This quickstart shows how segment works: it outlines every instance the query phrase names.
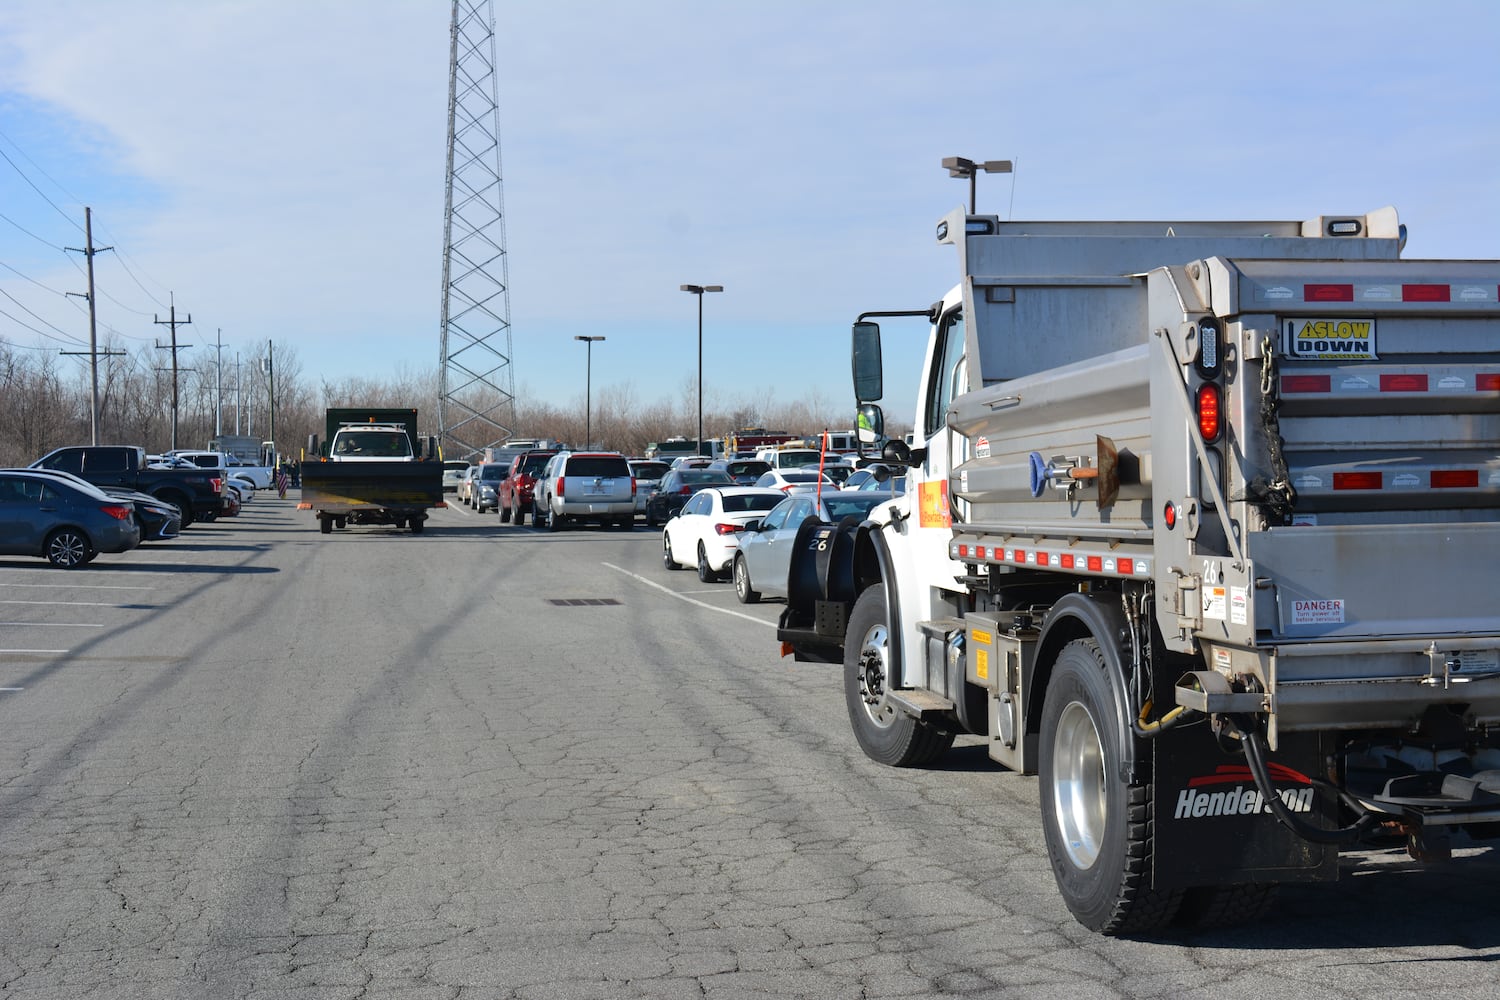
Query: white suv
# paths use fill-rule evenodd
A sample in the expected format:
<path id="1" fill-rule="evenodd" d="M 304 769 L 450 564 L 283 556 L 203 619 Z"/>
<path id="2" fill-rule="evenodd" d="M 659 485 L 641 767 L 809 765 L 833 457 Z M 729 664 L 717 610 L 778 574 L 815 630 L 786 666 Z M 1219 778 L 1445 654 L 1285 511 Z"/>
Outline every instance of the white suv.
<path id="1" fill-rule="evenodd" d="M 634 478 L 626 458 L 618 452 L 576 452 L 562 451 L 550 458 L 534 489 L 534 525 L 556 531 L 572 521 L 589 520 L 613 524 L 626 530 L 633 529 L 636 503 Z"/>

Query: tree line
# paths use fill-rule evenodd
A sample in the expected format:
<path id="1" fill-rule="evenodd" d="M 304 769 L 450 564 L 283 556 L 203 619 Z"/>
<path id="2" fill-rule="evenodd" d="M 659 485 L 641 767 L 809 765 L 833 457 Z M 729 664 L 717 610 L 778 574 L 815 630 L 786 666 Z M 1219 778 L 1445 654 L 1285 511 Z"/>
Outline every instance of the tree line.
<path id="1" fill-rule="evenodd" d="M 244 434 L 269 441 L 273 406 L 277 447 L 284 458 L 297 459 L 312 435 L 323 435 L 325 409 L 344 406 L 417 407 L 423 434 L 437 435 L 440 371 L 398 369 L 384 379 L 315 377 L 305 372 L 294 347 L 263 343 L 256 352 L 220 366 L 215 352 L 182 352 L 175 375 L 152 345 L 132 349 L 113 343 L 98 356 L 99 444 L 136 444 L 155 454 L 174 448 L 205 448 L 216 434 Z M 477 395 L 445 410 L 450 427 L 469 413 L 481 413 L 442 445 L 446 458 L 477 459 L 479 448 L 510 436 L 548 439 L 639 455 L 652 442 L 696 435 L 698 415 L 697 385 L 689 378 L 672 394 L 651 401 L 633 384 L 598 387 L 591 398 L 563 405 L 529 397 L 523 389 L 511 401 Z M 25 466 L 52 449 L 91 442 L 92 375 L 86 358 L 26 350 L 0 341 L 0 467 Z M 735 398 L 705 387 L 702 416 L 705 436 L 718 437 L 747 426 L 803 434 L 852 426 L 852 405 L 818 396 L 784 399 L 768 388 Z"/>

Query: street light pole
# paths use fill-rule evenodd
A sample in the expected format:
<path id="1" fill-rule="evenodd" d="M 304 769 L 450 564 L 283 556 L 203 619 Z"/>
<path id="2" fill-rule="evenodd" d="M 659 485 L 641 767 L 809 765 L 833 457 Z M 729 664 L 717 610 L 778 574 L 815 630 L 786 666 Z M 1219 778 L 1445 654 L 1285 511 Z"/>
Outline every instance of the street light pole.
<path id="1" fill-rule="evenodd" d="M 586 447 L 592 448 L 591 423 L 591 359 L 592 343 L 606 340 L 605 336 L 586 336 L 576 335 L 574 339 L 585 342 L 587 351 L 586 358 Z"/>
<path id="2" fill-rule="evenodd" d="M 719 285 L 699 285 L 685 284 L 680 286 L 680 290 L 696 295 L 698 302 L 698 340 L 697 437 L 695 443 L 695 454 L 701 454 L 703 438 L 702 395 L 702 356 L 703 302 L 703 293 L 723 292 L 723 287 Z"/>

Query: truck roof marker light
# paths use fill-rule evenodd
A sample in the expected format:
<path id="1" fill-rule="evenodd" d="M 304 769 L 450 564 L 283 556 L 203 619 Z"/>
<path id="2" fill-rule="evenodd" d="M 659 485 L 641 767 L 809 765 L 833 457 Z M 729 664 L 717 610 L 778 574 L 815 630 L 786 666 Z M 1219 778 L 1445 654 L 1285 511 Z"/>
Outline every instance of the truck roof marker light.
<path id="1" fill-rule="evenodd" d="M 1407 302 L 1449 302 L 1451 298 L 1451 290 L 1448 284 L 1402 284 L 1402 301 Z"/>
<path id="2" fill-rule="evenodd" d="M 1355 237 L 1361 235 L 1363 228 L 1361 221 L 1356 219 L 1341 219 L 1328 222 L 1327 235 L 1337 237 Z"/>
<path id="3" fill-rule="evenodd" d="M 1331 392 L 1331 375 L 1282 375 L 1280 385 L 1280 389 L 1283 394 L 1324 393 Z"/>
<path id="4" fill-rule="evenodd" d="M 1205 442 L 1212 442 L 1218 439 L 1222 429 L 1221 418 L 1221 397 L 1218 385 L 1211 383 L 1204 383 L 1197 389 L 1197 417 L 1198 429 Z"/>
<path id="5" fill-rule="evenodd" d="M 1465 488 L 1477 488 L 1479 484 L 1479 474 L 1477 468 L 1467 470 L 1435 470 L 1430 473 L 1430 487 L 1434 489 Z"/>
<path id="6" fill-rule="evenodd" d="M 1304 284 L 1304 300 L 1310 302 L 1352 302 L 1354 298 L 1354 284 Z"/>
<path id="7" fill-rule="evenodd" d="M 1381 472 L 1334 472 L 1333 477 L 1333 489 L 1337 491 L 1342 490 L 1379 490 L 1383 488 L 1383 476 Z"/>

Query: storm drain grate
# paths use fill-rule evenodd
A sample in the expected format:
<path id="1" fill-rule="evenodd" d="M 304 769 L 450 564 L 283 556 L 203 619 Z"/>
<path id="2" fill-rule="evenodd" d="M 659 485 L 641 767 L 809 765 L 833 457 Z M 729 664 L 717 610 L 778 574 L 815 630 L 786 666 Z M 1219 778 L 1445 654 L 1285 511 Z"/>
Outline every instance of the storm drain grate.
<path id="1" fill-rule="evenodd" d="M 557 606 L 616 606 L 621 604 L 620 600 L 609 598 L 559 598 L 555 599 L 548 599 L 548 603 Z"/>

